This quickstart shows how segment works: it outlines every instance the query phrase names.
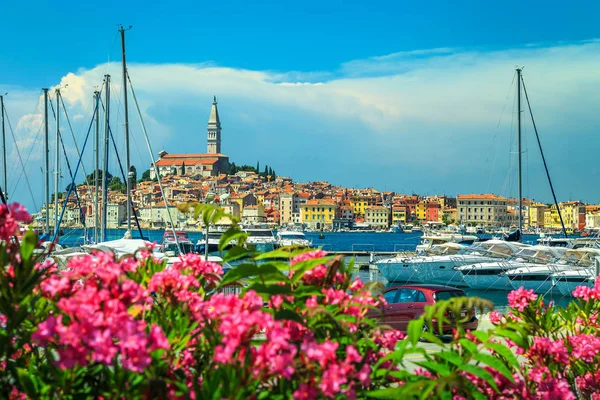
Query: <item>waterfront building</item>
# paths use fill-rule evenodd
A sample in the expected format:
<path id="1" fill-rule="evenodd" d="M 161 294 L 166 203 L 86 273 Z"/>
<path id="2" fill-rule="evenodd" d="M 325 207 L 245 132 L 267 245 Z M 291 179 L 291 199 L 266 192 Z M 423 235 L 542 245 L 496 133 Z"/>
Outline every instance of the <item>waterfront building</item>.
<path id="1" fill-rule="evenodd" d="M 296 198 L 296 194 L 292 192 L 286 192 L 284 193 L 280 193 L 279 197 L 279 201 L 280 207 L 279 206 L 280 214 L 280 218 L 281 224 L 289 224 L 293 223 L 293 217 L 292 217 L 294 210 L 294 199 Z"/>
<path id="2" fill-rule="evenodd" d="M 437 222 L 441 221 L 441 206 L 439 202 L 430 201 L 426 203 L 425 216 L 426 221 L 431 222 Z"/>
<path id="3" fill-rule="evenodd" d="M 229 158 L 221 153 L 221 125 L 217 105 L 216 97 L 215 96 L 209 116 L 207 131 L 207 153 L 203 154 L 168 154 L 164 149 L 158 154 L 159 159 L 155 162 L 161 176 L 170 175 L 186 175 L 217 176 L 222 173 L 226 173 L 230 170 Z M 150 179 L 156 179 L 155 172 L 153 165 L 150 166 Z"/>
<path id="4" fill-rule="evenodd" d="M 392 206 L 392 224 L 395 225 L 405 224 L 407 222 L 409 214 L 409 209 L 408 205 L 402 205 L 396 204 Z"/>
<path id="5" fill-rule="evenodd" d="M 389 222 L 390 212 L 389 208 L 381 206 L 373 206 L 365 209 L 365 223 L 369 225 L 372 228 L 380 229 L 389 227 Z"/>
<path id="6" fill-rule="evenodd" d="M 510 225 L 507 214 L 507 202 L 506 198 L 492 194 L 467 194 L 457 196 L 458 219 L 461 223 L 469 225 L 498 226 L 506 226 Z"/>
<path id="7" fill-rule="evenodd" d="M 337 213 L 338 206 L 331 200 L 319 199 L 310 199 L 301 207 L 301 222 L 311 229 L 331 229 L 333 226 L 333 221 Z"/>
<path id="8" fill-rule="evenodd" d="M 417 221 L 424 222 L 426 219 L 426 200 L 422 200 L 415 204 L 415 217 Z"/>
<path id="9" fill-rule="evenodd" d="M 546 204 L 539 203 L 535 203 L 530 204 L 529 209 L 529 227 L 534 228 L 540 228 L 545 226 L 544 213 L 547 208 Z"/>
<path id="10" fill-rule="evenodd" d="M 243 208 L 242 213 L 242 224 L 259 224 L 265 222 L 265 214 L 263 205 L 252 205 Z"/>

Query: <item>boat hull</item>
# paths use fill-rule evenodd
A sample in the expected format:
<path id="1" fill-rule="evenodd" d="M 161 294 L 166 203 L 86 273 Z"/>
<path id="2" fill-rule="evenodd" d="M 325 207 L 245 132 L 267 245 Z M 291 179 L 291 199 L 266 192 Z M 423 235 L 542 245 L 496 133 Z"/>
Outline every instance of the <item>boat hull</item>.
<path id="1" fill-rule="evenodd" d="M 386 280 L 390 282 L 399 283 L 423 283 L 424 281 L 420 280 L 419 277 L 412 268 L 408 264 L 404 263 L 395 263 L 377 262 L 376 265 L 378 269 Z"/>
<path id="2" fill-rule="evenodd" d="M 529 290 L 534 290 L 534 292 L 540 294 L 544 294 L 550 292 L 554 290 L 559 291 L 554 285 L 551 276 L 547 274 L 525 274 L 523 275 L 513 276 L 509 277 L 512 288 L 515 290 L 522 287 Z"/>
<path id="3" fill-rule="evenodd" d="M 463 271 L 463 277 L 464 281 L 470 288 L 478 290 L 494 290 L 507 291 L 512 290 L 511 282 L 509 278 L 499 274 L 504 271 L 497 271 L 497 273 L 485 275 L 470 273 L 465 274 Z"/>

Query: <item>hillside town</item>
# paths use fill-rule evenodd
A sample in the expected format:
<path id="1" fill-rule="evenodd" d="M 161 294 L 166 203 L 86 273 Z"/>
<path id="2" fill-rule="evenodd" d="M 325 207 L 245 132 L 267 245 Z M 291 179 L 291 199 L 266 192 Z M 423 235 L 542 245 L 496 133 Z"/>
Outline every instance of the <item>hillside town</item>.
<path id="1" fill-rule="evenodd" d="M 260 166 L 238 168 L 221 151 L 221 124 L 215 96 L 210 112 L 207 129 L 207 154 L 170 154 L 163 149 L 154 164 L 133 184 L 132 199 L 134 214 L 142 229 L 163 229 L 171 227 L 171 219 L 176 228 L 192 230 L 201 228 L 191 213 L 183 214 L 178 211 L 177 204 L 194 202 L 219 204 L 229 213 L 245 224 L 267 224 L 275 227 L 282 226 L 313 230 L 385 230 L 406 225 L 439 224 L 453 224 L 483 228 L 508 229 L 518 223 L 518 200 L 491 194 L 460 194 L 455 197 L 443 195 L 425 196 L 367 189 L 346 188 L 321 181 L 300 183 L 288 177 L 278 176 L 268 166 L 260 173 Z M 591 205 L 578 201 L 567 201 L 554 205 L 523 199 L 523 227 L 532 232 L 561 230 L 561 217 L 566 228 L 571 231 L 600 228 L 600 205 Z M 88 180 L 87 184 L 78 185 L 67 201 L 61 227 L 93 227 L 103 214 L 103 205 L 95 193 L 95 185 Z M 126 227 L 126 197 L 122 185 L 113 190 L 109 189 L 106 207 L 106 224 L 109 229 Z M 50 207 L 43 206 L 35 219 L 40 227 L 47 213 L 52 226 L 56 210 L 51 202 Z M 62 198 L 57 209 L 60 216 L 64 202 Z M 98 220 L 93 212 L 98 201 Z M 160 175 L 161 190 L 156 172 Z M 223 225 L 232 221 L 222 220 Z"/>

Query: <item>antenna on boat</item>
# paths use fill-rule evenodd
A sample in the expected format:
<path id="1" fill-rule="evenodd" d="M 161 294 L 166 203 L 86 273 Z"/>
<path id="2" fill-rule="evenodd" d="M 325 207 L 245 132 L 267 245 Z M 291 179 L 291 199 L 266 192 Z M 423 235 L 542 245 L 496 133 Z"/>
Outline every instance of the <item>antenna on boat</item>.
<path id="1" fill-rule="evenodd" d="M 518 220 L 519 238 L 523 237 L 522 236 L 522 151 L 521 128 L 521 76 L 522 68 L 518 67 L 516 68 L 517 76 L 517 102 L 518 130 L 518 193 L 519 201 Z"/>
<path id="2" fill-rule="evenodd" d="M 119 30 L 121 36 L 122 58 L 123 82 L 124 110 L 125 143 L 126 151 L 126 207 L 127 229 L 127 233 L 131 234 L 131 180 L 133 176 L 131 169 L 129 135 L 128 107 L 127 86 L 127 70 L 126 63 L 125 40 L 125 31 L 132 29 L 131 24 L 126 30 L 121 24 Z"/>

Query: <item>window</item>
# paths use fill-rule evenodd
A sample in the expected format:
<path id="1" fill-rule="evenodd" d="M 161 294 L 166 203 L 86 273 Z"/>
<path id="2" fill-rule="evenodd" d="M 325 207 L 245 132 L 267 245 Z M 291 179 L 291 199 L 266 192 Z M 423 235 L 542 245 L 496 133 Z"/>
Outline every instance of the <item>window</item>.
<path id="1" fill-rule="evenodd" d="M 396 289 L 388 291 L 384 294 L 384 298 L 388 304 L 394 304 L 396 299 L 396 294 L 397 296 L 398 290 Z"/>
<path id="2" fill-rule="evenodd" d="M 420 291 L 417 291 L 416 303 L 417 302 L 426 302 L 426 299 L 424 293 Z"/>
<path id="3" fill-rule="evenodd" d="M 398 299 L 398 303 L 407 303 L 416 302 L 417 300 L 418 293 L 419 291 L 415 289 L 400 289 L 400 294 Z"/>
<path id="4" fill-rule="evenodd" d="M 450 300 L 451 298 L 462 297 L 466 294 L 462 291 L 442 291 L 440 292 L 435 292 L 434 296 L 435 301 Z"/>

